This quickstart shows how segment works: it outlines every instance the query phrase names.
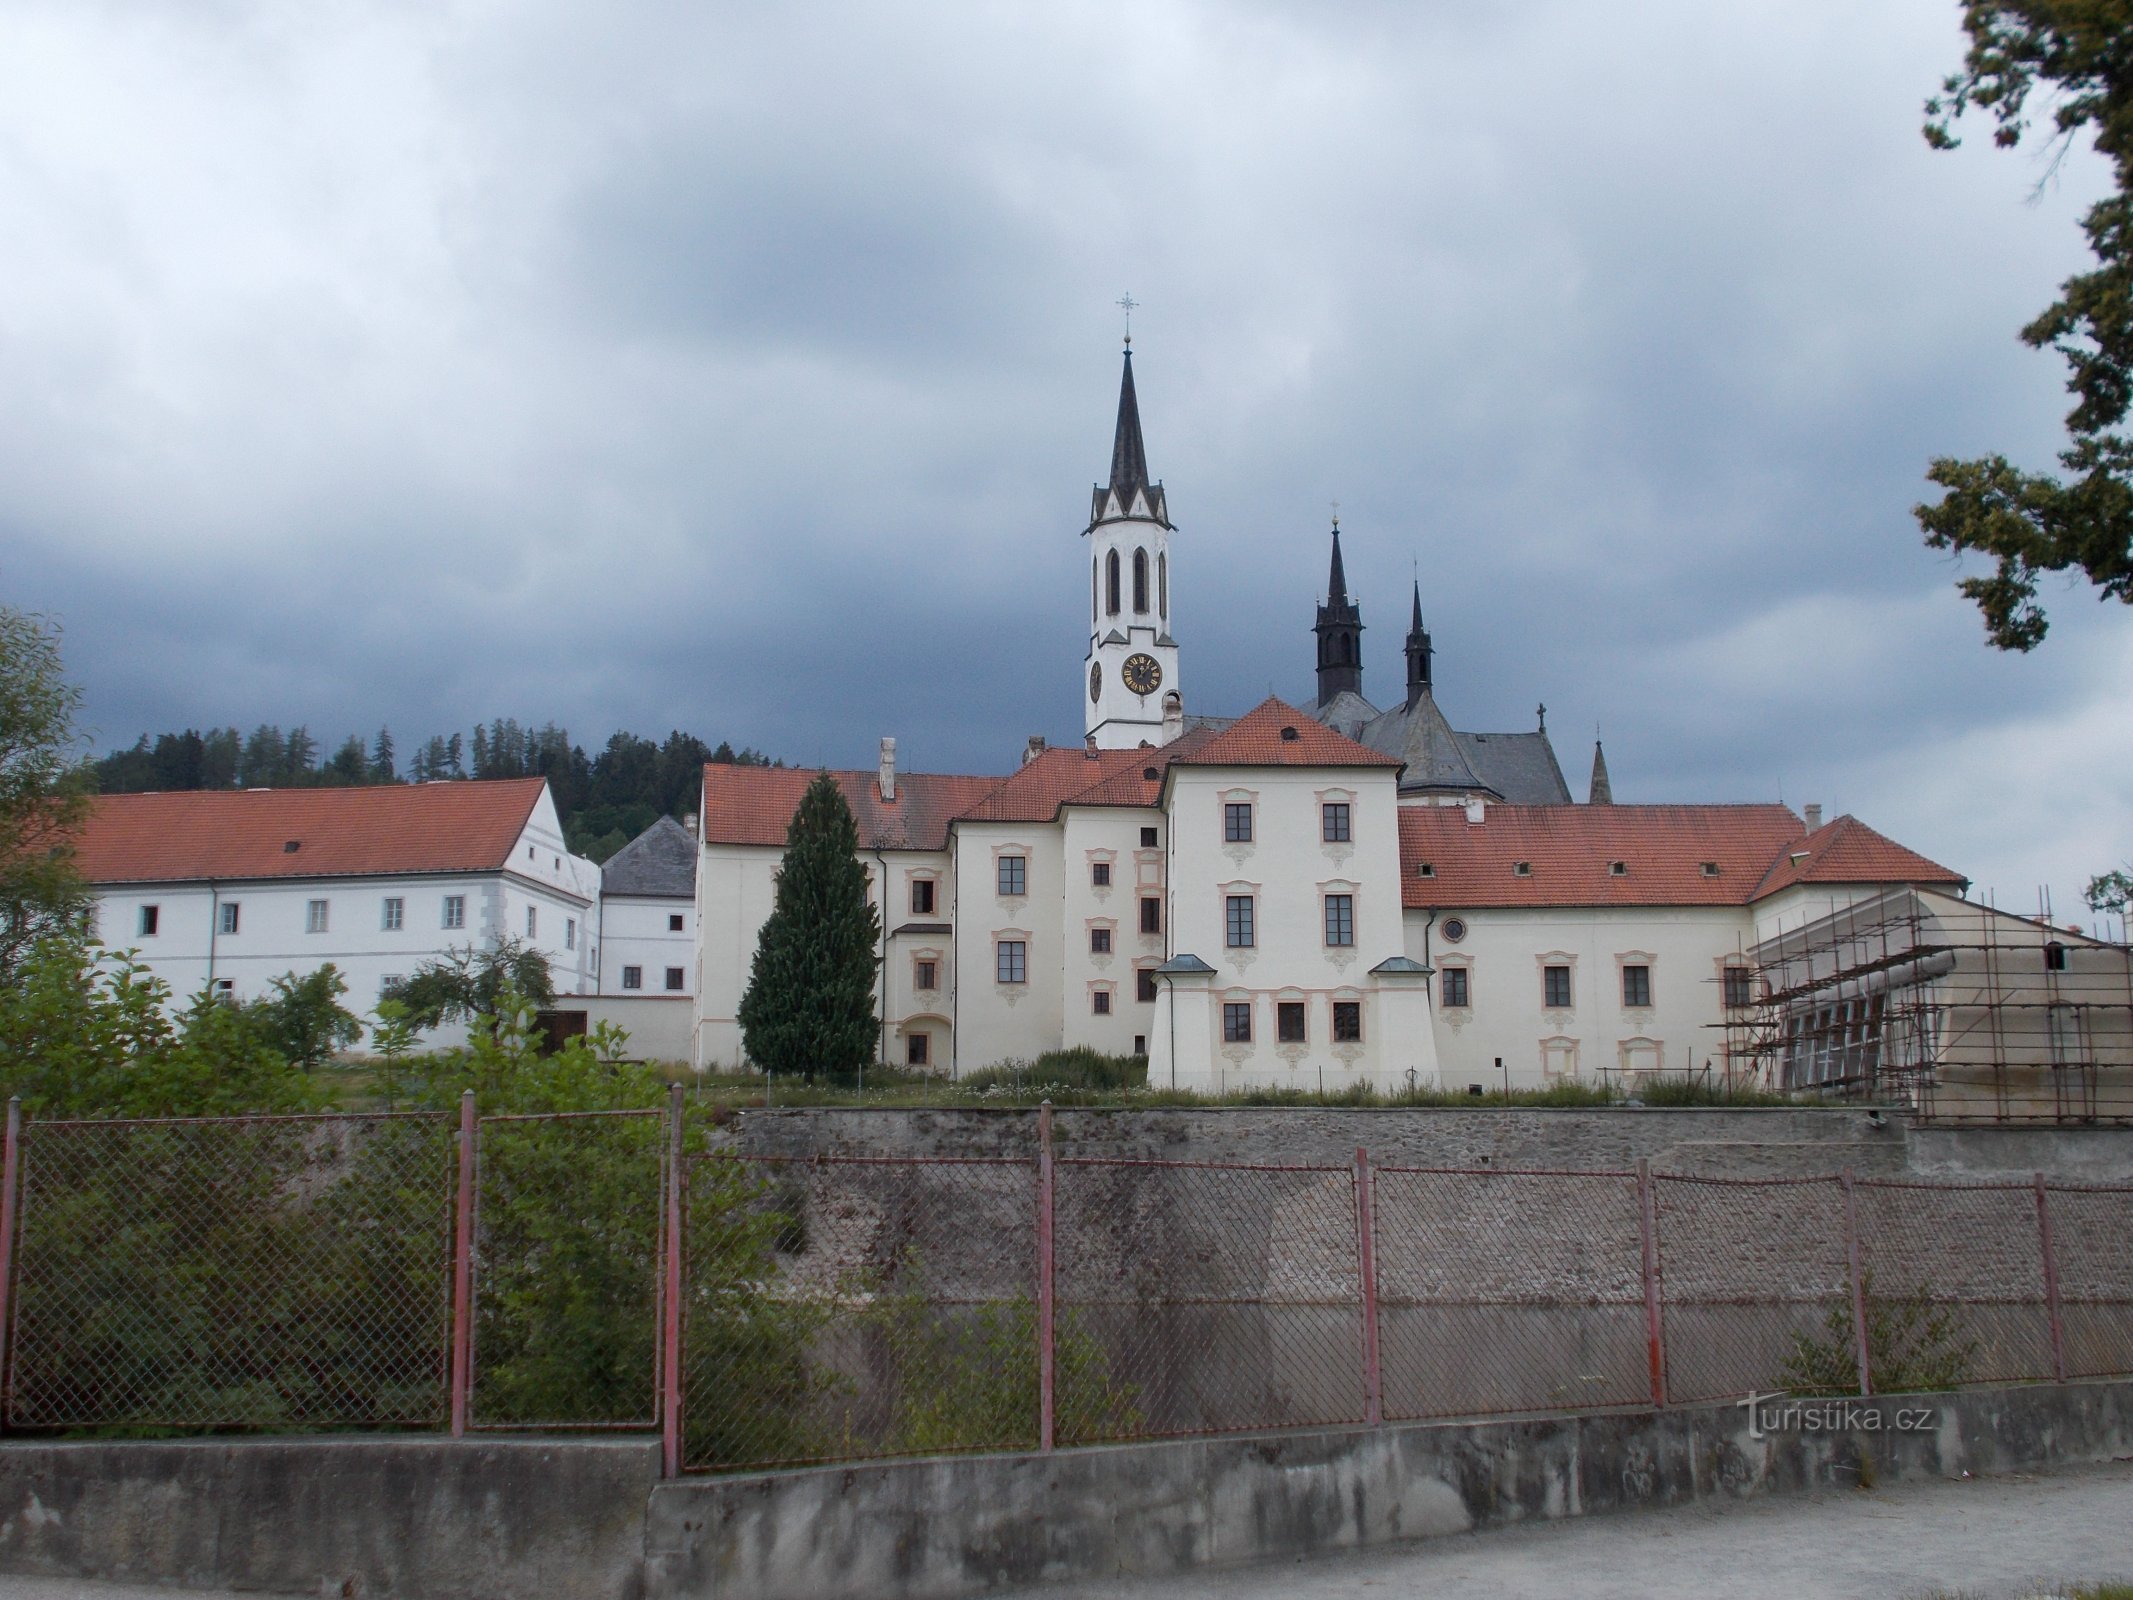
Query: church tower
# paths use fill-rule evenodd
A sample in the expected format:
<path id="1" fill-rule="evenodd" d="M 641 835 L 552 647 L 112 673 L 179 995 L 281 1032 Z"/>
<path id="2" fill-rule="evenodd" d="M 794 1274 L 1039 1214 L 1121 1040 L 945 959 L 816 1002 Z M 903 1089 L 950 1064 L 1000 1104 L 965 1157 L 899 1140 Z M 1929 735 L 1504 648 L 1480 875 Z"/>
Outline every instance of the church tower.
<path id="1" fill-rule="evenodd" d="M 1177 646 L 1170 628 L 1168 549 L 1171 532 L 1163 486 L 1149 480 L 1136 397 L 1129 336 L 1127 340 L 1109 483 L 1094 486 L 1091 519 L 1085 533 L 1089 559 L 1089 645 L 1086 659 L 1085 729 L 1100 749 L 1162 744 L 1165 709 L 1174 703 L 1181 708 Z"/>
<path id="2" fill-rule="evenodd" d="M 1316 609 L 1318 705 L 1327 707 L 1339 693 L 1361 694 L 1361 624 L 1359 610 L 1347 594 L 1337 518 L 1332 526 L 1332 550 L 1326 601 Z"/>

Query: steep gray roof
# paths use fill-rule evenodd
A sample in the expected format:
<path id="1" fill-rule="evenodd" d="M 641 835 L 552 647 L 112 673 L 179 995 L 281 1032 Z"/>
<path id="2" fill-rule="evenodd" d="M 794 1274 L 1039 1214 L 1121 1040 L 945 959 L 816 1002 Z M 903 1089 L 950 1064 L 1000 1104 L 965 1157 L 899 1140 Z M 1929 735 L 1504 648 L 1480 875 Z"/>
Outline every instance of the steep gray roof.
<path id="1" fill-rule="evenodd" d="M 1429 789 L 1478 790 L 1491 788 L 1473 770 L 1457 736 L 1434 701 L 1433 695 L 1424 690 L 1411 707 L 1403 704 L 1378 715 L 1357 736 L 1369 748 L 1400 757 L 1405 764 L 1398 783 L 1402 791 Z"/>
<path id="2" fill-rule="evenodd" d="M 663 816 L 609 859 L 602 868 L 602 894 L 692 899 L 694 894 L 697 850 L 692 835 L 671 817 Z"/>
<path id="3" fill-rule="evenodd" d="M 1455 735 L 1471 768 L 1488 788 L 1492 789 L 1507 803 L 1526 805 L 1571 804 L 1571 797 L 1546 732 L 1518 733 L 1459 734 Z"/>
<path id="4" fill-rule="evenodd" d="M 1351 690 L 1342 690 L 1327 700 L 1313 707 L 1311 714 L 1321 723 L 1348 737 L 1360 739 L 1363 728 L 1382 714 L 1359 693 Z"/>

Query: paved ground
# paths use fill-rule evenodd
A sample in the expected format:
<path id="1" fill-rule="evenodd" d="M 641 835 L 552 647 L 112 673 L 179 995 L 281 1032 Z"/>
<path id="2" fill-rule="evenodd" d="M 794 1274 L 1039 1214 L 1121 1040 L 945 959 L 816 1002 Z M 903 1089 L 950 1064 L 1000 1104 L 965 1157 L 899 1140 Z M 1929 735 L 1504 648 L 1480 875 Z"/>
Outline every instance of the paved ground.
<path id="1" fill-rule="evenodd" d="M 1851 1600 L 1953 1595 L 1989 1600 L 2052 1592 L 2069 1581 L 2133 1580 L 2133 1461 L 2104 1468 L 1764 1499 L 1740 1504 L 1607 1516 L 1441 1539 L 1388 1551 L 1161 1580 L 1068 1585 L 1022 1592 L 1033 1600 L 1402 1600 L 1408 1597 L 1485 1596 L 1495 1600 Z"/>
<path id="2" fill-rule="evenodd" d="M 1918 1600 L 1931 1595 L 1983 1600 L 2053 1594 L 2072 1582 L 2133 1581 L 2133 1461 L 2104 1468 L 1758 1500 L 1743 1504 L 1601 1517 L 1442 1539 L 1393 1551 L 1160 1580 L 1054 1586 L 1022 1592 L 1031 1600 L 1417 1600 L 1425 1596 L 1487 1596 L 1491 1600 L 1737 1600 Z M 0 1576 L 0 1600 L 173 1600 L 169 1589 Z"/>

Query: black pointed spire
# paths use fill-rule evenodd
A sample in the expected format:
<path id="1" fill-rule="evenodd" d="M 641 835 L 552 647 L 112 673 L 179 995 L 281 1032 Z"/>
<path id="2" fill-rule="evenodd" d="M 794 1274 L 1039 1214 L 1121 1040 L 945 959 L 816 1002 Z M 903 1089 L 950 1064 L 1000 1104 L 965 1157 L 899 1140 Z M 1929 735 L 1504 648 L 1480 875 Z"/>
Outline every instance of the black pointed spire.
<path id="1" fill-rule="evenodd" d="M 1091 525 L 1106 519 L 1107 515 L 1131 516 L 1136 494 L 1144 497 L 1148 517 L 1166 527 L 1170 526 L 1162 486 L 1149 478 L 1129 345 L 1125 351 L 1109 482 L 1095 488 Z M 1111 514 L 1108 503 L 1115 499 L 1117 510 Z"/>
<path id="2" fill-rule="evenodd" d="M 1122 505 L 1130 505 L 1134 491 L 1148 488 L 1149 482 L 1129 346 L 1125 353 L 1109 487 L 1119 496 Z"/>
<path id="3" fill-rule="evenodd" d="M 1588 805 L 1612 805 L 1611 783 L 1601 742 L 1596 738 L 1592 771 L 1588 795 Z"/>
<path id="4" fill-rule="evenodd" d="M 1318 702 L 1322 707 L 1344 690 L 1360 696 L 1362 674 L 1360 644 L 1361 624 L 1359 610 L 1347 593 L 1337 520 L 1332 529 L 1332 549 L 1326 602 L 1318 607 L 1314 630 L 1318 639 Z"/>
<path id="5" fill-rule="evenodd" d="M 1405 645 L 1407 668 L 1406 706 L 1411 709 L 1432 687 L 1432 647 L 1430 637 L 1424 625 L 1417 578 L 1414 585 L 1411 627 Z"/>

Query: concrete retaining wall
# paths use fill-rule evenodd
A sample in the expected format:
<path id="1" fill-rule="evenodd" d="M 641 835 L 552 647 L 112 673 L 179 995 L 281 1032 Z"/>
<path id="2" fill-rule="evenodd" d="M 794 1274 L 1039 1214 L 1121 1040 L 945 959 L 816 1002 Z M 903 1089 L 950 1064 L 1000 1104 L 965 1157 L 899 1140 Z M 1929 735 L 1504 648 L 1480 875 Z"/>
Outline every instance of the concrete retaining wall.
<path id="1" fill-rule="evenodd" d="M 975 1457 L 663 1484 L 652 1493 L 646 1531 L 646 1594 L 708 1600 L 910 1600 L 971 1595 L 1047 1581 L 1152 1575 L 1364 1547 L 1526 1521 L 1860 1482 L 2106 1461 L 2133 1453 L 2133 1384 L 2092 1383 L 1860 1401 L 1851 1428 L 1754 1436 L 1741 1406 L 1721 1405 L 1519 1421 L 1263 1435 L 1010 1457 Z M 1894 1431 L 1898 1411 L 1924 1414 L 1924 1431 Z"/>
<path id="2" fill-rule="evenodd" d="M 0 1447 L 0 1571 L 290 1593 L 441 1600 L 632 1600 L 641 1593 L 645 1499 L 659 1472 L 657 1442 L 342 1437 L 69 1443 L 12 1442 Z"/>

